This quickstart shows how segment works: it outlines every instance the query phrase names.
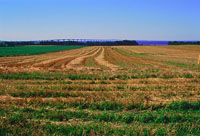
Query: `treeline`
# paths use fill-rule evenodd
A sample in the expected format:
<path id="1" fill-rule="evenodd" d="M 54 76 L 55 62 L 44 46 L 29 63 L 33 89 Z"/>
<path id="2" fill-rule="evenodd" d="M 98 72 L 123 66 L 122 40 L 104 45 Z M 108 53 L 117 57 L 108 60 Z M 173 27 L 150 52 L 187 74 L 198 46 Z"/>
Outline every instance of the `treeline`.
<path id="1" fill-rule="evenodd" d="M 85 43 L 86 45 L 91 46 L 117 46 L 120 45 L 118 46 L 123 45 L 130 45 L 128 46 L 133 45 L 140 45 L 135 41 L 124 40 L 122 41 L 108 42 L 89 42 Z"/>
<path id="2" fill-rule="evenodd" d="M 36 42 L 0 42 L 0 47 L 13 47 L 18 46 L 31 45 L 36 45 Z"/>
<path id="3" fill-rule="evenodd" d="M 200 41 L 195 42 L 191 42 L 177 41 L 172 41 L 174 42 L 169 42 L 168 45 L 200 45 Z"/>
<path id="4" fill-rule="evenodd" d="M 84 42 L 68 41 L 59 42 L 53 41 L 44 41 L 36 42 L 32 41 L 14 42 L 0 42 L 0 47 L 13 47 L 17 46 L 34 45 L 60 45 L 65 46 L 70 45 L 70 46 L 72 45 L 76 46 L 74 45 L 81 46 L 79 45 L 86 46 L 110 46 L 127 45 L 137 45 L 139 44 L 135 41 L 132 41 L 124 40 L 122 41 L 106 42 Z"/>

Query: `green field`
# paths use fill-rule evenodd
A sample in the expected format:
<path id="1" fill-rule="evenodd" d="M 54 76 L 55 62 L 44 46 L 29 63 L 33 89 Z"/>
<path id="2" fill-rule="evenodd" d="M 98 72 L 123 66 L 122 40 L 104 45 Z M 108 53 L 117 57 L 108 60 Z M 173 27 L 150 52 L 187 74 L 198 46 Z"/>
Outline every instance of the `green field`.
<path id="1" fill-rule="evenodd" d="M 158 136 L 173 135 L 198 135 L 200 131 L 199 126 L 200 118 L 200 114 L 199 110 L 200 104 L 199 102 L 192 103 L 186 102 L 175 102 L 165 106 L 162 106 L 146 108 L 141 105 L 134 105 L 127 107 L 123 107 L 123 105 L 118 105 L 114 103 L 109 102 L 100 104 L 96 103 L 92 105 L 88 105 L 83 103 L 73 103 L 69 104 L 64 102 L 59 101 L 55 102 L 42 102 L 39 98 L 31 101 L 21 101 L 17 103 L 19 104 L 6 105 L 10 107 L 5 107 L 0 109 L 1 114 L 0 115 L 2 119 L 0 121 L 0 134 L 3 135 L 11 134 L 32 135 L 41 135 L 39 134 L 48 135 L 85 135 L 138 135 L 149 136 L 154 135 Z"/>
<path id="2" fill-rule="evenodd" d="M 82 46 L 21 46 L 19 47 L 0 47 L 0 55 L 1 57 L 6 56 L 12 56 L 25 55 L 29 55 L 40 54 L 44 53 L 53 52 L 65 50 L 74 49 L 84 47 Z"/>

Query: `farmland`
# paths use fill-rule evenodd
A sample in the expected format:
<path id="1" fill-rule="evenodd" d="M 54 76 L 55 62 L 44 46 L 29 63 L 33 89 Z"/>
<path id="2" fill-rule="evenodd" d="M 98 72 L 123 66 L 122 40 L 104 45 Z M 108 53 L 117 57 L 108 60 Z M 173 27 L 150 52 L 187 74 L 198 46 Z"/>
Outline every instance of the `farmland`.
<path id="1" fill-rule="evenodd" d="M 119 135 L 196 135 L 200 134 L 200 66 L 196 64 L 200 51 L 200 46 L 196 45 L 186 45 L 182 46 L 95 46 L 42 54 L 20 56 L 0 57 L 0 135 L 6 135 L 10 134 L 21 135 Z"/>
<path id="2" fill-rule="evenodd" d="M 1 47 L 0 50 L 0 57 L 5 56 L 11 56 L 26 55 L 30 55 L 39 54 L 51 52 L 62 51 L 62 50 L 73 49 L 80 48 L 83 46 L 20 46 L 18 47 Z"/>

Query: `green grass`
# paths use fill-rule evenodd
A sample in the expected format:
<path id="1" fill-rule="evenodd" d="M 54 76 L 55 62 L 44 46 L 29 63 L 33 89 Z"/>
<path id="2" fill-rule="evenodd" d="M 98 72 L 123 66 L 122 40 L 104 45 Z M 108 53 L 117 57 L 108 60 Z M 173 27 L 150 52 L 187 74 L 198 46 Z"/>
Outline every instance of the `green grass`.
<path id="1" fill-rule="evenodd" d="M 109 107 L 118 108 L 114 105 L 102 105 L 102 107 L 107 107 L 101 112 L 96 111 L 95 109 L 87 110 L 78 109 L 72 110 L 64 108 L 65 109 L 59 108 L 55 109 L 49 105 L 47 107 L 43 107 L 40 105 L 35 106 L 17 107 L 11 105 L 6 108 L 0 107 L 0 118 L 1 116 L 0 125 L 0 135 L 43 135 L 84 135 L 82 136 L 89 135 L 143 135 L 147 136 L 154 135 L 158 136 L 163 135 L 197 135 L 200 133 L 200 129 L 199 125 L 200 121 L 200 101 L 192 102 L 183 101 L 181 102 L 174 102 L 170 104 L 160 107 L 156 109 L 139 109 L 136 111 L 134 110 L 130 112 L 126 111 L 121 111 L 115 110 L 111 112 Z M 75 120 L 81 123 L 70 124 L 70 120 Z M 65 124 L 57 124 L 52 122 L 62 122 Z"/>
<path id="2" fill-rule="evenodd" d="M 131 73 L 122 73 L 115 75 L 106 75 L 108 76 L 103 75 L 87 74 L 72 74 L 54 73 L 44 73 L 40 72 L 28 73 L 10 73 L 4 74 L 0 72 L 0 79 L 13 80 L 13 79 L 18 80 L 32 80 L 36 79 L 41 80 L 62 80 L 66 79 L 75 80 L 112 80 L 119 79 L 123 80 L 132 79 L 137 79 L 156 78 L 166 79 L 177 78 L 200 78 L 200 76 L 197 74 L 192 74 L 188 72 L 182 73 L 175 72 L 163 73 L 159 73 L 159 71 L 151 69 L 144 71 L 134 71 Z"/>
<path id="3" fill-rule="evenodd" d="M 169 61 L 165 62 L 166 63 L 172 65 L 183 67 L 190 68 L 198 68 L 198 65 L 194 64 L 190 65 L 182 63 L 175 62 Z"/>
<path id="4" fill-rule="evenodd" d="M 163 53 L 130 53 L 130 55 L 137 56 L 143 56 L 156 55 L 167 55 Z"/>
<path id="5" fill-rule="evenodd" d="M 10 73 L 6 74 L 0 73 L 0 79 L 8 79 L 13 80 L 11 79 L 20 80 L 31 80 L 35 79 L 44 80 L 61 80 L 65 79 L 76 80 L 92 80 L 101 79 L 101 77 L 97 75 L 86 74 L 82 74 L 78 75 L 72 74 L 54 73 L 47 73 L 35 72 L 33 73 Z"/>
<path id="6" fill-rule="evenodd" d="M 19 47 L 0 47 L 0 55 L 1 57 L 6 56 L 12 56 L 25 55 L 29 55 L 40 54 L 44 53 L 53 52 L 65 50 L 74 49 L 84 47 L 82 46 L 21 46 Z"/>
<path id="7" fill-rule="evenodd" d="M 94 63 L 92 62 L 90 62 L 86 65 L 90 67 L 94 65 Z"/>
<path id="8" fill-rule="evenodd" d="M 14 124 L 15 122 L 20 121 L 24 119 L 22 115 L 24 114 L 27 118 L 40 120 L 42 119 L 54 121 L 69 121 L 69 120 L 74 118 L 78 119 L 82 119 L 84 121 L 97 121 L 102 122 L 100 121 L 109 122 L 120 122 L 128 124 L 136 122 L 143 123 L 162 123 L 166 124 L 171 123 L 196 122 L 200 122 L 200 118 L 199 111 L 191 111 L 187 112 L 179 111 L 174 111 L 163 109 L 158 110 L 156 111 L 134 112 L 130 113 L 124 112 L 125 113 L 120 112 L 104 111 L 100 113 L 93 113 L 81 110 L 72 111 L 70 110 L 62 111 L 64 110 L 57 110 L 59 111 L 45 109 L 41 109 L 37 110 L 30 108 L 25 107 L 24 109 L 16 110 L 14 111 L 17 113 L 12 114 L 10 121 L 10 124 Z"/>
<path id="9" fill-rule="evenodd" d="M 127 65 L 119 62 L 118 61 L 117 65 L 123 67 L 125 67 Z"/>
<path id="10" fill-rule="evenodd" d="M 190 67 L 190 66 L 183 63 L 178 63 L 170 61 L 168 61 L 165 63 L 172 65 L 174 65 L 184 67 Z"/>

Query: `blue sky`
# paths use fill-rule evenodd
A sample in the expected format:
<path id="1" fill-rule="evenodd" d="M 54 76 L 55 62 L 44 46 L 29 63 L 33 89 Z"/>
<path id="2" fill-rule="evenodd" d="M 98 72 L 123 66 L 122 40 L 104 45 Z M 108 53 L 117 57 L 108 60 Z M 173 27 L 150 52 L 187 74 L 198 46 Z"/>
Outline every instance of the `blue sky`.
<path id="1" fill-rule="evenodd" d="M 46 39 L 69 38 L 83 38 L 106 39 L 122 39 L 145 40 L 200 40 L 200 0 L 0 0 L 0 40 L 35 40 Z"/>

